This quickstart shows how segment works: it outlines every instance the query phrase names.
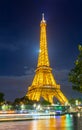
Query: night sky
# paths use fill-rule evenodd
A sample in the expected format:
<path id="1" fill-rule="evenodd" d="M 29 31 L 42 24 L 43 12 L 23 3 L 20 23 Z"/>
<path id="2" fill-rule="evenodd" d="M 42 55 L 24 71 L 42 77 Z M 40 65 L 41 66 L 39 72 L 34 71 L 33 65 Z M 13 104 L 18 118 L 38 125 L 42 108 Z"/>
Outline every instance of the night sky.
<path id="1" fill-rule="evenodd" d="M 76 59 L 79 52 L 78 51 L 78 44 L 81 43 L 82 45 L 82 0 L 4 0 L 0 1 L 0 92 L 3 92 L 5 95 L 5 99 L 8 100 L 12 101 L 16 98 L 18 98 L 22 97 L 26 94 L 28 86 L 31 85 L 37 64 L 39 48 L 40 28 L 40 23 L 43 12 L 45 15 L 45 19 L 47 22 L 47 34 L 48 48 L 50 63 L 50 65 L 53 69 L 53 73 L 57 82 L 61 85 L 61 89 L 67 98 L 80 97 L 82 97 L 82 95 L 72 90 L 71 83 L 68 82 L 68 74 L 70 70 L 74 67 L 74 62 Z"/>

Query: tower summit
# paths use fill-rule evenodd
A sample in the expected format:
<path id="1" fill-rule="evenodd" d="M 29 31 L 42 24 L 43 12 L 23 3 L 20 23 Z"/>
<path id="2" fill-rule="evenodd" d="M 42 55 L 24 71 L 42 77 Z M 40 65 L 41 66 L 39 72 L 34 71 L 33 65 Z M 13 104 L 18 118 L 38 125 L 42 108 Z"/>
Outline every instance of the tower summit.
<path id="1" fill-rule="evenodd" d="M 45 22 L 44 17 L 44 13 L 42 13 L 42 22 Z"/>
<path id="2" fill-rule="evenodd" d="M 64 104 L 69 101 L 67 99 L 61 91 L 60 89 L 60 85 L 57 84 L 52 73 L 52 68 L 50 66 L 48 54 L 47 40 L 46 35 L 46 25 L 47 25 L 45 20 L 44 18 L 44 14 L 42 14 L 42 19 L 40 23 L 40 49 L 38 59 L 37 67 L 36 69 L 34 78 L 31 86 L 28 87 L 28 91 L 26 95 L 30 100 L 34 100 L 39 101 L 42 96 L 45 100 L 46 100 L 50 102 L 52 105 L 53 103 L 53 97 L 57 98 L 60 102 L 62 104 Z"/>

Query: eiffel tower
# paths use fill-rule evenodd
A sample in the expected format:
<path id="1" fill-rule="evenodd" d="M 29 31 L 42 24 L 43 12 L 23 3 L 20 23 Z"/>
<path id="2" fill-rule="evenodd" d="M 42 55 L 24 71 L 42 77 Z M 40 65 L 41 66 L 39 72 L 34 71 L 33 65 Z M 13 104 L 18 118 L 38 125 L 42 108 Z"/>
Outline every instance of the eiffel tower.
<path id="1" fill-rule="evenodd" d="M 47 25 L 45 20 L 44 18 L 44 14 L 42 14 L 42 19 L 40 25 L 40 48 L 39 52 L 38 61 L 37 67 L 36 69 L 34 78 L 31 86 L 28 87 L 28 91 L 26 95 L 30 100 L 40 101 L 41 96 L 42 97 L 46 100 L 52 104 L 53 104 L 53 97 L 54 97 L 58 100 L 59 100 L 61 104 L 64 104 L 69 101 L 67 99 L 64 95 L 60 89 L 60 85 L 57 84 L 52 73 L 52 68 L 50 66 L 48 54 L 47 42 L 46 33 L 46 25 Z"/>

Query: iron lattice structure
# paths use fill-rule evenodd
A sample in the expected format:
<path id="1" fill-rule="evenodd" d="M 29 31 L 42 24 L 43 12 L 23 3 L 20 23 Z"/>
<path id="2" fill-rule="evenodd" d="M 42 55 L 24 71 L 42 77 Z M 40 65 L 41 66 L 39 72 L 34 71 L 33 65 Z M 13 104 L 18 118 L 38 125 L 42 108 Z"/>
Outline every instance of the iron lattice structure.
<path id="1" fill-rule="evenodd" d="M 36 69 L 34 78 L 31 86 L 28 87 L 28 91 L 26 95 L 30 100 L 34 100 L 39 101 L 42 96 L 45 100 L 46 100 L 50 102 L 52 105 L 53 103 L 53 97 L 57 98 L 61 103 L 62 104 L 64 104 L 69 101 L 67 99 L 61 91 L 60 89 L 60 85 L 57 84 L 52 73 L 52 68 L 50 66 L 48 54 L 47 42 L 46 33 L 46 25 L 47 25 L 45 20 L 44 18 L 44 14 L 42 14 L 42 19 L 40 25 L 40 47 L 38 59 L 37 69 Z"/>

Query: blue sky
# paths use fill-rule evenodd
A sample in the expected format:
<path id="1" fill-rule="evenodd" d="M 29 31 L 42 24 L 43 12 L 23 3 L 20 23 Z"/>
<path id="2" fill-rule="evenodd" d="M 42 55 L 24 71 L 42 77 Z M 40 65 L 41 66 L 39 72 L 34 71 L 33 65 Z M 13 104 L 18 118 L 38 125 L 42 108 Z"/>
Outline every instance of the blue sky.
<path id="1" fill-rule="evenodd" d="M 36 69 L 37 63 L 39 46 L 40 28 L 40 26 L 41 16 L 44 11 L 46 22 L 47 20 L 47 32 L 48 48 L 49 54 L 50 64 L 53 69 L 53 73 L 55 76 L 57 83 L 61 84 L 61 89 L 68 98 L 80 96 L 82 95 L 74 91 L 72 91 L 71 85 L 68 81 L 68 74 L 70 70 L 74 67 L 74 61 L 76 60 L 78 53 L 78 44 L 81 43 L 82 45 L 82 1 L 80 0 L 43 0 L 37 1 L 39 0 L 29 0 L 31 1 L 23 0 L 6 0 L 8 1 L 4 0 L 0 2 L 0 92 L 4 92 L 5 96 L 5 98 L 9 100 L 13 100 L 17 97 L 21 97 L 25 95 L 27 91 L 28 86 L 30 85 L 33 79 L 34 74 L 35 74 L 34 70 Z"/>

